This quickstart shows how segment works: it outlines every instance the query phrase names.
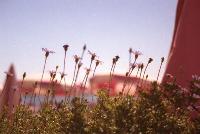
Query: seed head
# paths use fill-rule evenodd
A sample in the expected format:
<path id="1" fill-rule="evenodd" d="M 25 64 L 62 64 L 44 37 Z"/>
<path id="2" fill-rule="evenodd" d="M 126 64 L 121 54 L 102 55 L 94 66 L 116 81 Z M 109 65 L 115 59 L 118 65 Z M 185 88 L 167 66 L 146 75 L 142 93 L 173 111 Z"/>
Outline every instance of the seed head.
<path id="1" fill-rule="evenodd" d="M 63 46 L 65 53 L 68 49 L 69 45 L 66 44 L 64 45 Z"/>
<path id="2" fill-rule="evenodd" d="M 60 71 L 61 79 L 65 78 L 63 77 L 67 75 L 68 74 L 66 74 L 62 72 L 62 74 Z"/>
<path id="3" fill-rule="evenodd" d="M 165 62 L 164 61 L 164 57 L 161 58 L 161 63 Z"/>
<path id="4" fill-rule="evenodd" d="M 42 48 L 42 51 L 46 52 L 45 53 L 45 57 L 47 58 L 51 52 L 51 54 L 56 53 L 53 51 L 51 51 L 46 48 Z"/>
<path id="5" fill-rule="evenodd" d="M 148 75 L 146 75 L 146 79 L 148 79 Z"/>
<path id="6" fill-rule="evenodd" d="M 129 48 L 129 53 L 131 54 L 133 52 L 132 48 Z"/>
<path id="7" fill-rule="evenodd" d="M 142 66 L 144 66 L 143 63 L 138 63 L 137 65 L 138 69 L 141 69 Z"/>
<path id="8" fill-rule="evenodd" d="M 126 72 L 125 76 L 127 77 L 129 74 L 129 72 Z"/>
<path id="9" fill-rule="evenodd" d="M 59 66 L 57 64 L 56 69 L 57 71 L 59 67 Z"/>
<path id="10" fill-rule="evenodd" d="M 35 89 L 37 87 L 38 83 L 37 81 L 36 81 L 33 86 Z"/>
<path id="11" fill-rule="evenodd" d="M 86 71 L 87 76 L 90 72 L 92 70 L 89 68 L 84 68 Z"/>
<path id="12" fill-rule="evenodd" d="M 138 64 L 138 68 L 142 70 L 144 68 L 144 64 L 143 63 L 139 63 L 141 64 Z"/>
<path id="13" fill-rule="evenodd" d="M 96 56 L 97 57 L 96 53 L 92 53 L 92 52 L 88 50 L 88 52 L 91 56 L 91 59 L 92 61 L 95 60 Z"/>
<path id="14" fill-rule="evenodd" d="M 116 63 L 118 61 L 120 57 L 117 55 L 116 57 L 115 55 Z"/>
<path id="15" fill-rule="evenodd" d="M 99 66 L 97 65 L 104 63 L 98 59 L 96 59 L 96 66 Z"/>
<path id="16" fill-rule="evenodd" d="M 56 72 L 52 70 L 53 71 L 49 71 L 50 76 L 51 78 L 55 78 L 56 74 Z"/>
<path id="17" fill-rule="evenodd" d="M 116 58 L 113 58 L 112 60 L 112 64 L 115 64 L 116 62 Z"/>
<path id="18" fill-rule="evenodd" d="M 79 56 L 75 55 L 73 56 L 76 64 L 80 61 L 81 58 Z"/>
<path id="19" fill-rule="evenodd" d="M 142 53 L 138 51 L 135 51 L 131 52 L 135 55 L 135 59 L 137 59 L 141 54 L 142 56 Z"/>
<path id="20" fill-rule="evenodd" d="M 86 44 L 84 44 L 83 49 L 84 52 L 86 49 Z"/>
<path id="21" fill-rule="evenodd" d="M 131 69 L 133 70 L 136 66 L 136 64 L 131 64 Z"/>
<path id="22" fill-rule="evenodd" d="M 154 60 L 152 58 L 149 58 L 148 64 L 149 64 Z"/>
<path id="23" fill-rule="evenodd" d="M 23 78 L 24 80 L 26 76 L 26 72 L 24 72 L 23 74 Z"/>

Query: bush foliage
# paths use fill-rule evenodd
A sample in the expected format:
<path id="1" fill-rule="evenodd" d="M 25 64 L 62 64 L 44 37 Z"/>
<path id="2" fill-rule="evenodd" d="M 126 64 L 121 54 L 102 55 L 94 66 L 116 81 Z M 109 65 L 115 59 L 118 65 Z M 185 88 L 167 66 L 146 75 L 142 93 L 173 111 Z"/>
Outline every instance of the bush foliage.
<path id="1" fill-rule="evenodd" d="M 14 113 L 8 114 L 6 107 L 0 116 L 0 134 L 28 134 L 32 133 L 51 134 L 158 134 L 178 134 L 200 133 L 200 120 L 195 104 L 199 99 L 195 96 L 200 96 L 200 91 L 199 87 L 200 81 L 195 78 L 190 84 L 190 88 L 186 90 L 181 88 L 174 82 L 169 82 L 163 85 L 158 85 L 154 82 L 149 90 L 142 90 L 142 88 L 137 88 L 138 96 L 125 95 L 121 94 L 114 97 L 109 97 L 107 90 L 100 90 L 98 93 L 97 103 L 93 105 L 89 105 L 85 99 L 76 97 L 70 102 L 63 102 L 55 106 L 48 104 L 44 104 L 41 109 L 35 113 L 30 110 L 28 106 L 19 105 Z M 197 114 L 195 118 L 191 118 L 190 114 L 195 111 Z"/>

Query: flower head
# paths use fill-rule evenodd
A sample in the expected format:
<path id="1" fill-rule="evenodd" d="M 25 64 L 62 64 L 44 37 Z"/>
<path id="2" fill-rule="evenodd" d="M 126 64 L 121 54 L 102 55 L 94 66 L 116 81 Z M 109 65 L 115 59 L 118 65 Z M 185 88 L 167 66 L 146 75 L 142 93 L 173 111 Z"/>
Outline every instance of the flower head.
<path id="1" fill-rule="evenodd" d="M 96 66 L 99 66 L 97 65 L 104 63 L 98 59 L 96 59 Z"/>
<path id="2" fill-rule="evenodd" d="M 57 71 L 59 67 L 59 66 L 57 64 L 56 69 Z"/>
<path id="3" fill-rule="evenodd" d="M 73 56 L 76 64 L 80 61 L 81 57 L 80 57 L 76 55 Z"/>
<path id="4" fill-rule="evenodd" d="M 144 66 L 144 64 L 142 63 L 138 63 L 137 65 L 138 69 L 141 69 L 142 70 Z"/>
<path id="5" fill-rule="evenodd" d="M 135 56 L 135 60 L 136 59 L 141 55 L 143 54 L 139 51 L 134 51 L 132 52 Z"/>
<path id="6" fill-rule="evenodd" d="M 164 61 L 164 57 L 162 57 L 161 60 L 162 64 Z"/>
<path id="7" fill-rule="evenodd" d="M 67 51 L 69 46 L 70 45 L 64 44 L 66 45 L 63 45 L 64 50 Z"/>
<path id="8" fill-rule="evenodd" d="M 118 61 L 120 57 L 117 55 L 116 57 L 115 55 L 116 63 Z"/>
<path id="9" fill-rule="evenodd" d="M 132 48 L 129 48 L 129 52 L 130 54 L 134 52 L 133 51 Z"/>
<path id="10" fill-rule="evenodd" d="M 49 71 L 50 76 L 53 80 L 56 76 L 56 71 L 50 70 L 52 71 Z"/>
<path id="11" fill-rule="evenodd" d="M 132 70 L 136 67 L 136 64 L 132 64 L 130 65 Z"/>
<path id="12" fill-rule="evenodd" d="M 86 44 L 84 44 L 83 49 L 84 52 L 86 49 Z"/>
<path id="13" fill-rule="evenodd" d="M 45 57 L 47 58 L 51 52 L 51 54 L 56 53 L 53 51 L 51 51 L 46 48 L 42 48 L 42 51 L 46 52 L 45 53 Z"/>
<path id="14" fill-rule="evenodd" d="M 148 63 L 149 64 L 154 60 L 151 58 L 149 58 Z"/>
<path id="15" fill-rule="evenodd" d="M 91 56 L 91 59 L 92 61 L 95 60 L 96 56 L 97 57 L 96 53 L 92 53 L 92 52 L 88 50 L 88 52 Z"/>
<path id="16" fill-rule="evenodd" d="M 129 72 L 126 72 L 125 74 L 126 78 L 129 74 Z"/>
<path id="17" fill-rule="evenodd" d="M 26 76 L 26 72 L 24 72 L 23 74 L 23 78 L 24 80 Z"/>
<path id="18" fill-rule="evenodd" d="M 90 72 L 91 71 L 93 71 L 89 68 L 84 68 L 86 71 L 87 76 Z"/>
<path id="19" fill-rule="evenodd" d="M 64 77 L 64 76 L 68 75 L 63 72 L 60 72 L 61 78 L 62 80 Z"/>
<path id="20" fill-rule="evenodd" d="M 36 88 L 38 84 L 37 80 L 33 85 L 34 88 Z"/>

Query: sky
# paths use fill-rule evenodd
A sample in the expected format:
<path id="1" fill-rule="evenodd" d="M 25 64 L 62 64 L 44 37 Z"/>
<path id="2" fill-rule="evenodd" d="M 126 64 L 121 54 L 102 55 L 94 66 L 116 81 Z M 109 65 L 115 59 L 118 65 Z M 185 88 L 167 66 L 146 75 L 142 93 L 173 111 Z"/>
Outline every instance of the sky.
<path id="1" fill-rule="evenodd" d="M 80 55 L 84 44 L 86 43 L 89 50 L 96 53 L 103 64 L 97 68 L 97 74 L 104 74 L 109 73 L 111 67 L 112 59 L 115 55 L 119 55 L 120 59 L 115 71 L 118 74 L 125 74 L 128 67 L 128 50 L 131 46 L 133 50 L 141 51 L 143 55 L 139 57 L 138 62 L 142 62 L 147 63 L 149 57 L 154 59 L 147 71 L 150 80 L 155 80 L 156 78 L 160 63 L 160 58 L 163 57 L 167 58 L 172 39 L 175 19 L 177 0 L 0 0 L 0 85 L 2 86 L 4 82 L 5 76 L 4 72 L 8 70 L 9 64 L 14 63 L 18 79 L 21 79 L 23 72 L 27 72 L 27 79 L 32 79 L 36 80 L 41 78 L 44 61 L 44 52 L 42 52 L 42 48 L 47 48 L 56 52 L 48 57 L 46 70 L 45 79 L 49 79 L 48 71 L 54 69 L 56 65 L 59 65 L 61 71 L 62 70 L 64 53 L 62 46 L 67 43 L 70 47 L 67 53 L 66 78 L 68 83 L 70 83 L 72 78 L 74 66 L 73 55 Z M 83 67 L 89 67 L 90 56 L 86 53 L 83 60 Z M 83 80 L 84 71 L 82 68 L 79 81 Z M 161 71 L 161 79 L 165 68 L 166 62 L 165 62 Z"/>

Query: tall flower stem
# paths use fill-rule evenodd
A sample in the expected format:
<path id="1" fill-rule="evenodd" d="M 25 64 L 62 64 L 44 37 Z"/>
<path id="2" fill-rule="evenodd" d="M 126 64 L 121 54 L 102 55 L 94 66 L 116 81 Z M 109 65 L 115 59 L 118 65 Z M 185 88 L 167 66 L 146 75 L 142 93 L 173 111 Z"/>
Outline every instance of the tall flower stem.
<path id="1" fill-rule="evenodd" d="M 63 70 L 63 74 L 65 74 L 66 62 L 66 55 L 69 45 L 65 45 L 63 46 L 64 50 L 64 59 Z M 64 76 L 64 81 L 65 95 L 65 103 L 66 101 L 67 94 L 66 85 L 66 78 Z"/>
<path id="2" fill-rule="evenodd" d="M 21 91 L 23 87 L 25 76 L 26 78 L 26 72 L 24 72 L 23 77 L 21 82 L 20 91 L 19 89 L 20 95 L 20 104 L 22 99 Z"/>
<path id="3" fill-rule="evenodd" d="M 81 84 L 81 90 L 84 90 L 85 86 L 84 88 L 85 82 L 86 81 L 88 76 L 87 71 L 86 73 Z M 82 91 L 82 100 L 84 96 L 84 91 Z"/>
<path id="4" fill-rule="evenodd" d="M 109 86 L 108 93 L 110 93 L 111 86 L 112 78 L 113 74 L 112 74 L 114 66 L 114 64 L 112 64 L 110 72 L 109 81 Z"/>
<path id="5" fill-rule="evenodd" d="M 134 83 L 134 82 L 133 80 L 127 92 L 127 96 L 128 95 Z M 136 79 L 137 79 L 140 68 L 138 68 L 136 75 Z"/>
<path id="6" fill-rule="evenodd" d="M 144 79 L 146 71 L 149 65 L 153 60 L 154 59 L 150 58 L 149 59 L 144 71 L 141 83 L 141 87 L 142 86 Z"/>
<path id="7" fill-rule="evenodd" d="M 32 104 L 32 99 L 34 98 L 35 100 L 36 93 L 35 95 L 35 90 L 37 87 L 37 83 L 36 81 L 33 87 L 33 91 L 30 99 L 29 106 Z M 35 102 L 34 105 L 35 107 Z"/>
<path id="8" fill-rule="evenodd" d="M 68 102 L 70 100 L 70 96 L 71 96 L 72 89 L 74 89 L 74 88 L 76 85 L 76 84 L 78 77 L 80 69 L 82 65 L 82 63 L 80 61 L 78 64 L 77 70 L 74 81 L 73 85 L 70 87 L 70 89 L 68 97 Z M 77 89 L 75 89 L 75 90 L 76 90 Z"/>
<path id="9" fill-rule="evenodd" d="M 164 61 L 164 57 L 161 58 L 161 63 L 159 69 L 156 81 L 158 82 L 159 75 L 161 70 L 162 65 Z"/>
<path id="10" fill-rule="evenodd" d="M 77 66 L 78 64 L 76 62 L 73 73 L 73 77 L 72 81 L 71 86 L 72 87 L 75 80 L 76 70 L 77 72 Z"/>
<path id="11" fill-rule="evenodd" d="M 148 63 L 145 68 L 144 71 L 141 82 L 141 86 L 142 86 L 145 74 L 148 67 L 149 63 Z"/>
<path id="12" fill-rule="evenodd" d="M 109 85 L 108 95 L 109 93 L 110 95 L 111 83 L 112 83 L 112 79 L 116 65 L 116 63 L 119 59 L 120 57 L 118 55 L 114 57 L 112 61 L 112 66 L 110 72 Z"/>
<path id="13" fill-rule="evenodd" d="M 28 92 L 26 90 L 25 95 L 25 96 L 24 100 L 23 105 L 25 105 Z"/>
<path id="14" fill-rule="evenodd" d="M 137 59 L 136 57 L 132 65 L 130 65 L 130 67 L 128 71 L 127 73 L 126 71 L 126 79 L 124 81 L 122 89 L 122 96 L 123 94 L 123 93 L 126 87 L 127 83 L 128 79 L 127 81 L 128 77 L 130 77 L 133 71 L 136 66 L 135 65 Z"/>
<path id="15" fill-rule="evenodd" d="M 44 64 L 41 78 L 40 83 L 38 96 L 40 104 L 41 104 L 40 96 L 42 84 L 43 79 L 46 66 L 47 61 L 47 57 L 46 55 Z"/>
<path id="16" fill-rule="evenodd" d="M 133 51 L 132 48 L 129 48 L 129 70 L 131 67 L 132 57 L 131 59 L 132 56 L 131 55 Z"/>

